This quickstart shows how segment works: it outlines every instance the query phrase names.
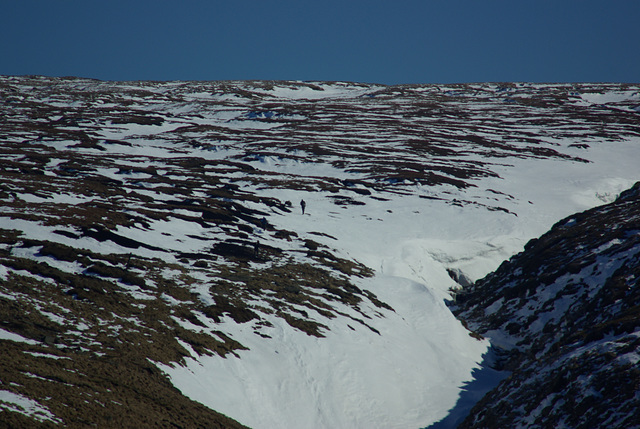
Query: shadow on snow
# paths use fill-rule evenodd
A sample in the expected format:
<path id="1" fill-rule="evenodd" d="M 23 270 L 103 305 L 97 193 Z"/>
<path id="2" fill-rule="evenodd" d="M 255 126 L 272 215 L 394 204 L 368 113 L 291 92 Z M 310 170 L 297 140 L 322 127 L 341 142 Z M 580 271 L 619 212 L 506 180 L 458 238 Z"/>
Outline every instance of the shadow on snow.
<path id="1" fill-rule="evenodd" d="M 508 371 L 500 371 L 494 368 L 499 360 L 496 350 L 492 348 L 483 356 L 483 360 L 480 366 L 472 371 L 472 380 L 464 384 L 459 398 L 455 405 L 444 419 L 434 423 L 423 429 L 449 429 L 456 428 L 467 417 L 473 406 L 481 400 L 485 395 L 499 384 L 504 379 L 510 374 Z"/>

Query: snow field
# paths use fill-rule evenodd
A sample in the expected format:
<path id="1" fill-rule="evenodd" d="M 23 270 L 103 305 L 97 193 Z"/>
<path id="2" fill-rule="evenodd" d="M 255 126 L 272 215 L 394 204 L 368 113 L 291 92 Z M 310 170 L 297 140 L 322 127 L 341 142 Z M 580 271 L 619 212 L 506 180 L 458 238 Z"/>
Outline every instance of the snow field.
<path id="1" fill-rule="evenodd" d="M 374 309 L 366 322 L 380 331 L 380 335 L 344 318 L 320 321 L 331 329 L 320 340 L 289 327 L 282 319 L 266 317 L 275 327 L 267 331 L 271 339 L 258 338 L 249 327 L 228 321 L 218 328 L 250 349 L 226 358 L 206 357 L 190 360 L 185 367 L 163 367 L 173 382 L 184 394 L 255 428 L 289 427 L 310 428 L 386 428 L 423 427 L 443 419 L 454 406 L 464 384 L 472 380 L 472 371 L 478 368 L 490 344 L 473 339 L 443 304 L 450 297 L 449 289 L 459 287 L 446 271 L 450 269 L 472 281 L 482 277 L 521 249 L 528 240 L 542 234 L 563 216 L 606 202 L 601 197 L 612 198 L 638 178 L 632 159 L 640 159 L 640 142 L 613 147 L 597 147 L 588 153 L 593 162 L 585 163 L 518 159 L 498 172 L 502 177 L 477 180 L 478 187 L 465 192 L 452 189 L 448 191 L 468 200 L 469 194 L 488 199 L 487 188 L 502 192 L 496 204 L 513 212 L 492 211 L 473 205 L 458 206 L 419 197 L 433 194 L 431 189 L 416 186 L 411 195 L 398 195 L 385 202 L 349 193 L 367 205 L 335 206 L 328 193 L 270 189 L 259 189 L 259 194 L 293 202 L 293 212 L 272 214 L 268 221 L 280 228 L 291 230 L 337 250 L 338 256 L 354 259 L 376 270 L 375 278 L 359 280 L 358 286 L 374 293 L 396 311 Z M 289 165 L 268 165 L 268 169 L 287 173 Z M 306 214 L 302 216 L 298 203 L 303 198 L 307 204 Z M 291 172 L 300 173 L 300 167 L 294 167 Z M 496 373 L 496 383 L 503 376 Z"/>
<path id="2" fill-rule="evenodd" d="M 395 312 L 385 310 L 366 322 L 381 332 L 376 333 L 354 321 L 343 317 L 331 320 L 321 320 L 331 329 L 323 333 L 327 338 L 316 338 L 291 328 L 281 318 L 265 316 L 274 326 L 266 332 L 272 339 L 257 337 L 250 326 L 235 323 L 228 318 L 219 328 L 249 348 L 225 359 L 215 356 L 189 360 L 185 367 L 160 366 L 184 394 L 235 418 L 250 427 L 342 428 L 346 427 L 391 428 L 410 427 L 442 419 L 455 402 L 461 385 L 470 379 L 471 372 L 486 351 L 488 342 L 472 339 L 439 299 L 422 285 L 403 278 L 380 276 L 363 280 L 358 286 L 372 291 L 381 299 L 392 304 Z M 355 313 L 345 306 L 339 311 Z"/>

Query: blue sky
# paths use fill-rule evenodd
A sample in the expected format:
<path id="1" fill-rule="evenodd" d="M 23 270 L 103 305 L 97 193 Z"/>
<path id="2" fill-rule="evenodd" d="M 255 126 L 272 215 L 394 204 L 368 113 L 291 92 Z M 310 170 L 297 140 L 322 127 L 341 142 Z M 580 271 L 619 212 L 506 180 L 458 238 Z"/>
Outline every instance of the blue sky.
<path id="1" fill-rule="evenodd" d="M 153 0 L 22 0 L 3 2 L 0 14 L 0 75 L 80 76 L 109 80 L 232 80 L 236 79 L 295 80 L 336 80 L 390 84 L 519 81 L 542 82 L 640 82 L 640 0 L 509 0 L 400 0 L 396 2 L 372 0 L 279 1 Z"/>

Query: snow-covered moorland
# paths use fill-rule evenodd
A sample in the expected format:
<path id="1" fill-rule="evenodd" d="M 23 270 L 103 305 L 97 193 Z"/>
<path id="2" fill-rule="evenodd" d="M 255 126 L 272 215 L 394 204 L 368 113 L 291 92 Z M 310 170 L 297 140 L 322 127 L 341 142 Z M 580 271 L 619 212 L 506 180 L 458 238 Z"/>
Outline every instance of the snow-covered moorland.
<path id="1" fill-rule="evenodd" d="M 3 316 L 0 344 L 7 358 L 2 364 L 0 406 L 15 424 L 43 421 L 73 425 L 135 422 L 140 428 L 169 421 L 187 426 L 209 421 L 228 427 L 238 424 L 211 409 L 253 428 L 426 427 L 445 418 L 491 353 L 489 340 L 470 334 L 445 305 L 455 291 L 485 276 L 565 216 L 610 202 L 640 178 L 639 86 L 596 84 L 564 85 L 498 84 L 382 86 L 346 83 L 260 82 L 102 82 L 75 78 L 5 77 L 0 79 L 0 155 L 2 159 L 0 194 L 0 306 Z"/>

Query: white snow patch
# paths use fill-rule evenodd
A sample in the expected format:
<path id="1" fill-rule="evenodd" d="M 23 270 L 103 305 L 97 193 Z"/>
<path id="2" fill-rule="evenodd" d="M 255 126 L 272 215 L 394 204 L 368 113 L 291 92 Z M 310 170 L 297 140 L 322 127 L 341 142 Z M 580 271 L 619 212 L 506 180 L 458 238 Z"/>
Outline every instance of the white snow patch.
<path id="1" fill-rule="evenodd" d="M 25 354 L 28 354 L 35 357 L 41 357 L 54 359 L 58 360 L 59 359 L 71 359 L 70 357 L 53 355 L 54 354 L 42 353 L 36 352 L 24 351 Z"/>
<path id="2" fill-rule="evenodd" d="M 331 84 L 323 83 L 319 83 L 313 86 L 299 85 L 274 85 L 273 90 L 262 90 L 259 88 L 252 88 L 253 91 L 271 95 L 277 98 L 290 99 L 306 99 L 313 100 L 339 98 L 354 98 L 374 92 L 384 87 L 361 86 L 348 83 L 335 83 Z"/>
<path id="3" fill-rule="evenodd" d="M 0 340 L 7 340 L 16 342 L 20 342 L 32 345 L 36 345 L 40 343 L 31 339 L 28 339 L 21 336 L 12 332 L 0 328 Z"/>
<path id="4" fill-rule="evenodd" d="M 584 93 L 580 95 L 581 98 L 589 103 L 594 104 L 600 104 L 615 103 L 625 101 L 640 101 L 640 94 L 636 91 L 607 91 L 609 92 L 597 93 Z"/>
<path id="5" fill-rule="evenodd" d="M 40 422 L 49 421 L 60 424 L 63 422 L 48 410 L 49 409 L 34 400 L 10 391 L 0 390 L 0 408 L 3 408 L 8 411 L 21 413 Z"/>

